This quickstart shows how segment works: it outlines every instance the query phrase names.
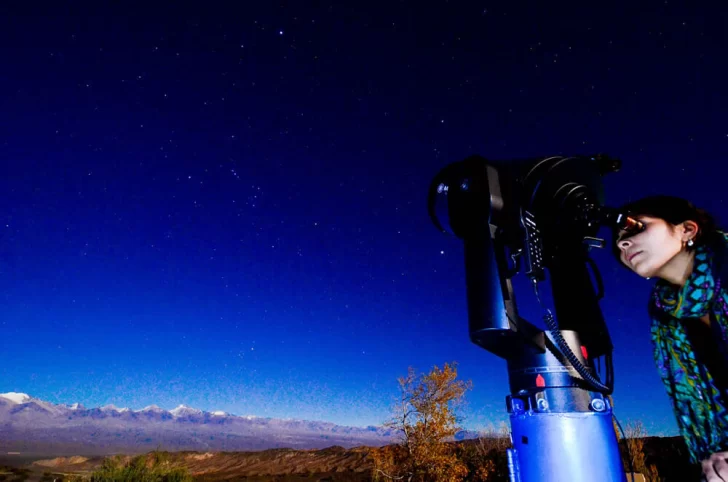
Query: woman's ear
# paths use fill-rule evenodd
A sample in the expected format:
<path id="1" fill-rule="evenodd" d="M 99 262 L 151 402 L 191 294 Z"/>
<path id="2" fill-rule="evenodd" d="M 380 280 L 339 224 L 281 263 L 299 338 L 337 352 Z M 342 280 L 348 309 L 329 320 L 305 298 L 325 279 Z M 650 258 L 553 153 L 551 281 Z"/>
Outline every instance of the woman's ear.
<path id="1" fill-rule="evenodd" d="M 699 227 L 697 223 L 691 220 L 683 221 L 680 225 L 680 234 L 684 241 L 686 242 L 691 239 L 695 238 L 699 231 Z"/>

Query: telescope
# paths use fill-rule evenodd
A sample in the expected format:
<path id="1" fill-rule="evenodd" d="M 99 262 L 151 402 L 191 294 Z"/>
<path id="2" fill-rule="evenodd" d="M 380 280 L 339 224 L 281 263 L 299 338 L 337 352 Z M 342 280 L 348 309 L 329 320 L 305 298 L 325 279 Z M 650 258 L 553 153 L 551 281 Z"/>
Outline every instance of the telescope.
<path id="1" fill-rule="evenodd" d="M 494 162 L 476 155 L 444 167 L 432 180 L 428 195 L 428 212 L 439 231 L 461 238 L 464 244 L 465 273 L 469 335 L 472 342 L 507 361 L 510 393 L 505 398 L 510 421 L 512 447 L 507 451 L 510 482 L 627 482 L 612 421 L 613 413 L 608 395 L 613 392 L 612 343 L 598 302 L 604 297 L 603 283 L 597 267 L 589 255 L 593 248 L 605 248 L 605 241 L 596 236 L 603 226 L 632 235 L 644 229 L 644 225 L 628 214 L 604 205 L 602 176 L 619 171 L 622 161 L 603 154 L 591 156 L 558 156 Z M 528 277 L 543 312 L 544 330 L 519 315 L 511 280 L 519 274 Z M 538 287 L 548 278 L 556 316 L 543 304 Z M 597 371 L 595 361 L 603 356 L 606 365 L 603 383 Z M 595 277 L 596 290 L 589 272 Z"/>

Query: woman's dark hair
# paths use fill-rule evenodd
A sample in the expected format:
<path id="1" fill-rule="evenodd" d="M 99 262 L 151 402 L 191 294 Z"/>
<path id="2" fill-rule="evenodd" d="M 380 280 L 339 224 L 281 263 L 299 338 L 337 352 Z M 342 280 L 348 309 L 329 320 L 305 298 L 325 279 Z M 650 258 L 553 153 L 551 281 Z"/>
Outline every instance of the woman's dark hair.
<path id="1" fill-rule="evenodd" d="M 661 219 L 673 225 L 677 225 L 688 220 L 694 221 L 698 226 L 698 231 L 694 239 L 694 245 L 685 247 L 689 251 L 701 245 L 712 245 L 722 239 L 722 234 L 717 225 L 714 217 L 705 210 L 698 208 L 688 201 L 682 198 L 664 195 L 656 195 L 643 198 L 626 204 L 620 208 L 620 212 L 635 216 L 643 215 Z M 620 257 L 621 251 L 616 242 L 620 230 L 614 228 L 612 232 L 612 252 L 616 259 L 622 264 Z"/>

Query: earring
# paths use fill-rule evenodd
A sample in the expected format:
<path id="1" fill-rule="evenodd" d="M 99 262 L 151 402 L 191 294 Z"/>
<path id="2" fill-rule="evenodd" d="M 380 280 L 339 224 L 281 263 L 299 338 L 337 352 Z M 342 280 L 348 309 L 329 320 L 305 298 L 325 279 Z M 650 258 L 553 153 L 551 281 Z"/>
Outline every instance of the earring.
<path id="1" fill-rule="evenodd" d="M 687 246 L 693 247 L 692 246 L 694 245 L 694 241 L 691 239 L 687 241 Z"/>

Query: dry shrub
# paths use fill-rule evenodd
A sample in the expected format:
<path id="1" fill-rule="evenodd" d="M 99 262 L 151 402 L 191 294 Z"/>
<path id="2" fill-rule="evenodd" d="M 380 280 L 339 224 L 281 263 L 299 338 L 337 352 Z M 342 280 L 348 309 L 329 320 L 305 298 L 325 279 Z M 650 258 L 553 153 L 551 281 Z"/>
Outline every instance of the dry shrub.
<path id="1" fill-rule="evenodd" d="M 481 430 L 477 439 L 466 441 L 458 445 L 458 457 L 467 467 L 469 475 L 466 480 L 478 482 L 495 482 L 508 480 L 508 469 L 506 449 L 511 448 L 510 437 L 510 428 L 503 421 L 497 429 L 492 423 L 485 429 Z"/>
<path id="2" fill-rule="evenodd" d="M 385 480 L 402 480 L 410 482 L 461 482 L 468 474 L 467 467 L 458 456 L 456 446 L 447 442 L 459 430 L 458 423 L 460 419 L 454 410 L 462 401 L 465 391 L 471 388 L 473 382 L 457 380 L 457 363 L 446 364 L 442 370 L 436 365 L 431 372 L 418 376 L 410 366 L 407 377 L 398 378 L 401 394 L 393 409 L 393 417 L 383 425 L 396 431 L 402 437 L 399 444 L 385 447 L 372 451 L 370 455 L 374 463 L 372 476 L 374 481 Z"/>
<path id="3" fill-rule="evenodd" d="M 629 421 L 624 428 L 626 439 L 621 439 L 620 444 L 623 450 L 622 453 L 631 460 L 633 472 L 643 474 L 647 482 L 660 482 L 661 478 L 660 479 L 656 465 L 652 464 L 647 465 L 644 449 L 645 438 L 647 434 L 642 421 Z M 630 468 L 627 460 L 624 460 L 625 471 L 629 473 Z"/>

